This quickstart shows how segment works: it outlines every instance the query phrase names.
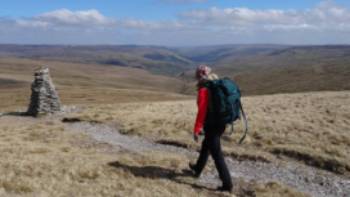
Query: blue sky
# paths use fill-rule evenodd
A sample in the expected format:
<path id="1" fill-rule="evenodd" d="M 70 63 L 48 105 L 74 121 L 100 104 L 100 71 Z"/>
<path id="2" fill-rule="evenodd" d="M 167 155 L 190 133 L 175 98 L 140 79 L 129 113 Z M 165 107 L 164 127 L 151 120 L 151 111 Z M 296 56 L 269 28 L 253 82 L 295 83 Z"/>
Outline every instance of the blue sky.
<path id="1" fill-rule="evenodd" d="M 178 13 L 188 10 L 195 9 L 200 9 L 212 7 L 217 7 L 221 8 L 230 7 L 246 7 L 254 9 L 306 9 L 311 8 L 320 3 L 320 0 L 294 0 L 290 1 L 272 0 L 208 0 L 204 2 L 181 2 L 162 0 L 83 0 L 32 0 L 26 0 L 24 4 L 23 0 L 1 0 L 0 16 L 19 17 L 28 17 L 49 11 L 64 8 L 72 10 L 77 10 L 96 9 L 98 10 L 107 16 L 123 18 L 134 18 L 154 20 L 161 19 L 174 19 Z M 350 0 L 335 0 L 339 5 L 350 6 Z"/>
<path id="2" fill-rule="evenodd" d="M 168 45 L 201 45 L 235 43 L 268 43 L 291 44 L 329 44 L 350 43 L 350 0 L 295 0 L 291 1 L 271 0 L 133 0 L 73 0 L 28 0 L 24 1 L 16 0 L 2 0 L 0 10 L 0 43 L 63 44 L 145 44 Z"/>

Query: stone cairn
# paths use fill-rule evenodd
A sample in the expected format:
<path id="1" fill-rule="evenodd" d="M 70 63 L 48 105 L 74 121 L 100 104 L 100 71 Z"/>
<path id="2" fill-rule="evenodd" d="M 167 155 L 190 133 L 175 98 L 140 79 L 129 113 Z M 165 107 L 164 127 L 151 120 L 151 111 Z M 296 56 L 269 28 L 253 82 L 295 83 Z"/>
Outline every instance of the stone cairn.
<path id="1" fill-rule="evenodd" d="M 32 90 L 31 99 L 27 113 L 27 115 L 36 116 L 61 111 L 61 104 L 53 83 L 50 76 L 48 68 L 40 68 L 40 69 L 36 71 L 34 75 L 36 77 L 35 78 L 32 84 L 31 89 Z"/>

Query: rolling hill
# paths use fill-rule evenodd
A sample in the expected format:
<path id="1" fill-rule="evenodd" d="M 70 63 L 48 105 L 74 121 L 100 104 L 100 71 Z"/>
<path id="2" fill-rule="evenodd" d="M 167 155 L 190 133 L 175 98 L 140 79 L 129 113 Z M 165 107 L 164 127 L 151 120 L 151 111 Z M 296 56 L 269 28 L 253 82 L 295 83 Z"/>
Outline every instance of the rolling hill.
<path id="1" fill-rule="evenodd" d="M 132 46 L 134 45 L 114 46 L 101 45 L 97 46 L 74 46 L 52 45 L 0 45 L 0 57 L 16 59 L 23 62 L 29 61 L 54 62 L 54 64 L 71 64 L 78 65 L 75 75 L 85 75 L 78 70 L 82 68 L 86 73 L 99 67 L 108 71 L 112 77 L 118 70 L 127 70 L 131 68 L 132 72 L 124 72 L 124 76 L 116 74 L 124 79 L 131 79 L 127 86 L 140 85 L 140 89 L 157 87 L 159 82 L 156 78 L 153 84 L 151 77 L 166 79 L 166 84 L 172 88 L 164 88 L 176 93 L 187 94 L 194 94 L 194 85 L 193 72 L 196 65 L 201 63 L 210 64 L 218 74 L 235 79 L 240 85 L 245 95 L 252 95 L 329 90 L 350 90 L 350 46 L 344 45 L 316 46 L 259 45 L 226 45 L 189 47 Z M 2 74 L 2 84 L 16 83 L 12 79 Z M 150 81 L 146 83 L 140 82 L 144 75 Z M 105 85 L 110 86 L 110 81 L 105 81 Z M 92 79 L 95 75 L 91 74 L 88 78 Z M 98 80 L 106 80 L 104 77 Z"/>
<path id="2" fill-rule="evenodd" d="M 129 101 L 152 100 L 168 100 L 185 98 L 187 97 L 176 93 L 182 89 L 183 83 L 181 80 L 171 77 L 152 74 L 147 71 L 140 69 L 94 64 L 71 63 L 62 61 L 35 60 L 20 58 L 0 58 L 0 101 L 1 99 L 0 108 L 19 106 L 24 106 L 29 102 L 30 90 L 30 85 L 33 80 L 33 74 L 36 69 L 41 66 L 46 66 L 50 68 L 51 75 L 62 99 L 64 104 L 104 103 L 112 103 Z"/>
<path id="3" fill-rule="evenodd" d="M 89 64 L 99 64 L 123 67 L 128 67 L 144 69 L 157 74 L 173 75 L 179 72 L 189 69 L 193 66 L 194 62 L 164 47 L 150 46 L 135 46 L 131 45 L 117 46 L 109 46 L 105 45 L 93 46 L 80 46 L 58 45 L 0 45 L 0 57 L 14 57 L 31 59 L 36 60 L 45 60 L 69 62 Z"/>
<path id="4" fill-rule="evenodd" d="M 253 45 L 244 47 L 243 53 L 234 52 L 230 55 L 221 56 L 221 58 L 215 57 L 210 58 L 216 60 L 213 62 L 209 61 L 205 62 L 214 67 L 215 72 L 222 76 L 226 76 L 235 79 L 240 85 L 244 93 L 249 95 L 295 92 L 320 91 L 325 90 L 350 90 L 350 46 L 296 46 L 292 47 L 280 46 L 274 46 L 270 48 L 261 46 L 259 47 Z M 181 78 L 190 81 L 193 79 L 193 70 L 180 74 Z"/>
<path id="5" fill-rule="evenodd" d="M 194 93 L 193 69 L 196 64 L 203 63 L 212 64 L 216 73 L 236 79 L 245 95 L 328 90 L 334 90 L 338 92 L 323 92 L 253 96 L 246 96 L 242 99 L 248 116 L 250 130 L 246 141 L 241 145 L 235 144 L 243 130 L 238 124 L 234 135 L 222 137 L 223 150 L 234 179 L 234 196 L 343 196 L 350 188 L 348 180 L 350 171 L 349 154 L 349 91 L 338 91 L 350 89 L 350 46 L 285 46 L 263 45 L 221 46 L 178 49 L 144 46 L 36 46 L 0 45 L 0 129 L 3 164 L 0 168 L 3 177 L 0 181 L 2 195 L 63 195 L 104 196 L 116 193 L 126 196 L 151 196 L 157 193 L 163 196 L 173 196 L 174 192 L 182 196 L 232 196 L 213 191 L 218 181 L 214 165 L 210 162 L 200 180 L 189 177 L 183 170 L 188 168 L 188 162 L 193 160 L 199 145 L 192 142 L 192 131 L 196 110 L 194 96 L 186 96 L 182 93 Z M 30 88 L 34 70 L 43 65 L 48 66 L 65 109 L 61 114 L 36 118 L 18 116 L 13 113 L 23 111 L 29 102 Z"/>
<path id="6" fill-rule="evenodd" d="M 218 73 L 227 75 L 237 79 L 245 92 L 253 94 L 263 94 L 287 92 L 301 92 L 327 90 L 350 90 L 350 46 L 305 46 L 303 47 L 293 47 L 279 50 L 266 54 L 241 58 L 234 61 L 227 59 L 220 60 L 217 70 Z"/>
<path id="7" fill-rule="evenodd" d="M 220 62 L 223 60 L 232 60 L 244 57 L 248 57 L 255 56 L 261 54 L 267 54 L 273 52 L 277 50 L 284 49 L 288 48 L 288 46 L 280 45 L 219 45 L 215 46 L 208 46 L 190 47 L 174 48 L 173 50 L 183 56 L 197 63 L 205 63 L 210 64 L 215 67 Z"/>

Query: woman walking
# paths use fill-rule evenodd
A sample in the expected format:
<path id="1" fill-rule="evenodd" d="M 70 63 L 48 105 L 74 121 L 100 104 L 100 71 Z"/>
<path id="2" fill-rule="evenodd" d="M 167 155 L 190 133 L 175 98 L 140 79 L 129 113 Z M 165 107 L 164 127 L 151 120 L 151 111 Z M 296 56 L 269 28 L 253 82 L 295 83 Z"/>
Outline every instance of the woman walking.
<path id="1" fill-rule="evenodd" d="M 220 136 L 224 133 L 226 125 L 224 125 L 218 121 L 213 112 L 214 110 L 211 104 L 211 96 L 210 91 L 207 85 L 212 80 L 218 79 L 218 75 L 211 73 L 211 68 L 205 65 L 200 65 L 196 70 L 196 74 L 198 93 L 197 99 L 198 111 L 193 134 L 194 140 L 198 143 L 198 137 L 203 131 L 205 136 L 203 140 L 199 157 L 196 164 L 189 164 L 190 169 L 193 171 L 196 177 L 199 177 L 207 162 L 209 154 L 210 153 L 213 159 L 220 178 L 222 182 L 222 186 L 216 188 L 221 191 L 232 191 L 232 183 L 230 173 L 226 165 L 223 154 L 221 149 Z"/>

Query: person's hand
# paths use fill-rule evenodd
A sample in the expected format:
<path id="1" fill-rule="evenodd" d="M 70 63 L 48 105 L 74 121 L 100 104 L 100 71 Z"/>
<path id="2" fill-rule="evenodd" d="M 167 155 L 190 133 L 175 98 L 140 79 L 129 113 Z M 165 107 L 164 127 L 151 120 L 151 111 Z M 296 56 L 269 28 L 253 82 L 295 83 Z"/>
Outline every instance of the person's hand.
<path id="1" fill-rule="evenodd" d="M 194 133 L 193 136 L 194 141 L 197 142 L 199 141 L 199 137 L 198 134 Z"/>
<path id="2" fill-rule="evenodd" d="M 205 134 L 204 130 L 202 129 L 204 128 L 202 128 L 199 133 L 200 136 L 204 136 Z"/>

